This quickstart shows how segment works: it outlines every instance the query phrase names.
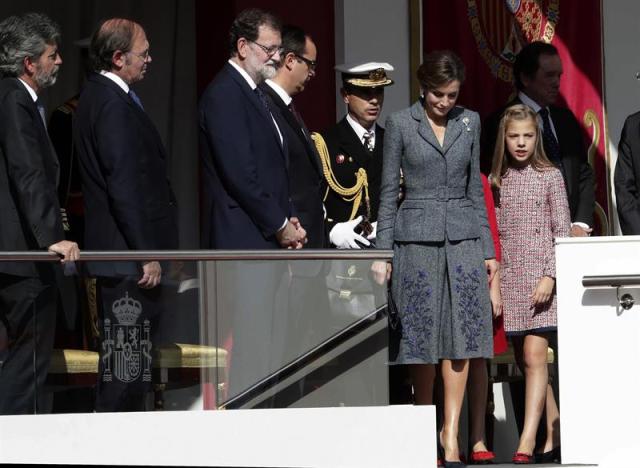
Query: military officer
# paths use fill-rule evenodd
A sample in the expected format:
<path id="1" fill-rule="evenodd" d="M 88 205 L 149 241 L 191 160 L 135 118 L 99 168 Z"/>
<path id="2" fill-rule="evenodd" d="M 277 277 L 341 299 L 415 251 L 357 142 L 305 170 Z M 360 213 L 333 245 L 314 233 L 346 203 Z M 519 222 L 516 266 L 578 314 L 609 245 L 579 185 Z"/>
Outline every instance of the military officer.
<path id="1" fill-rule="evenodd" d="M 377 124 L 384 101 L 384 88 L 394 83 L 386 73 L 394 70 L 391 64 L 376 62 L 336 65 L 336 70 L 341 73 L 342 83 L 341 93 L 348 114 L 335 125 L 320 134 L 312 135 L 321 158 L 326 185 L 323 196 L 331 245 L 341 249 L 371 247 L 375 240 L 382 165 L 384 129 Z M 329 299 L 333 313 L 356 315 L 370 310 L 363 304 L 378 303 L 380 299 L 372 299 L 379 291 L 372 285 L 363 262 L 333 260 L 327 280 Z M 411 388 L 404 366 L 392 366 L 389 370 L 390 403 L 403 404 L 411 402 Z M 369 389 L 357 388 L 356 392 L 365 392 Z"/>
<path id="2" fill-rule="evenodd" d="M 384 101 L 384 88 L 394 83 L 386 74 L 394 69 L 390 64 L 377 62 L 336 65 L 336 70 L 341 73 L 343 86 L 340 91 L 347 108 L 347 115 L 335 125 L 320 134 L 314 134 L 314 139 L 322 160 L 324 173 L 327 184 L 324 197 L 330 241 L 332 245 L 338 248 L 356 248 L 369 247 L 374 240 L 381 178 L 384 129 L 377 124 Z"/>

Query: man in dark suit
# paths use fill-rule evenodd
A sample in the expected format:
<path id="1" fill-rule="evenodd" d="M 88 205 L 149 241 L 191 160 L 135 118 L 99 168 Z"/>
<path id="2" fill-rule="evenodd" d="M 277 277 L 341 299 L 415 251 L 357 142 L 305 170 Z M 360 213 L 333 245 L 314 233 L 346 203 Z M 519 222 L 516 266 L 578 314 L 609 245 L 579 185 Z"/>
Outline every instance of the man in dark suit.
<path id="1" fill-rule="evenodd" d="M 200 138 L 205 194 L 203 216 L 203 244 L 206 248 L 223 249 L 260 249 L 301 248 L 306 241 L 306 233 L 295 216 L 289 188 L 289 163 L 285 133 L 286 123 L 269 107 L 268 99 L 258 85 L 266 79 L 274 77 L 280 59 L 281 23 L 274 15 L 259 9 L 249 9 L 241 12 L 232 23 L 229 36 L 230 58 L 202 95 L 199 108 Z M 253 384 L 283 364 L 274 350 L 279 346 L 278 336 L 286 331 L 277 327 L 278 317 L 274 315 L 285 308 L 276 307 L 278 285 L 285 275 L 284 262 L 233 262 L 220 267 L 220 278 L 235 287 L 221 291 L 219 298 L 229 301 L 225 309 L 232 323 L 233 348 L 231 358 L 229 394 L 233 395 Z"/>
<path id="2" fill-rule="evenodd" d="M 308 240 L 306 248 L 325 248 L 325 234 L 322 195 L 322 183 L 323 179 L 321 163 L 308 130 L 294 104 L 294 96 L 303 91 L 306 85 L 315 75 L 317 51 L 314 41 L 301 29 L 294 26 L 284 26 L 282 30 L 282 49 L 280 53 L 280 62 L 274 79 L 268 79 L 259 86 L 269 98 L 272 105 L 280 114 L 284 123 L 280 129 L 288 149 L 289 165 L 289 187 L 294 207 L 301 224 L 305 227 Z"/>
<path id="3" fill-rule="evenodd" d="M 205 201 L 203 243 L 207 248 L 246 249 L 271 249 L 281 247 L 302 247 L 306 234 L 293 214 L 288 179 L 288 157 L 284 138 L 276 115 L 269 109 L 266 97 L 257 85 L 266 79 L 274 76 L 280 57 L 281 37 L 279 20 L 271 14 L 258 9 L 249 9 L 240 13 L 231 26 L 230 35 L 231 57 L 204 92 L 200 102 L 200 138 L 204 169 Z"/>
<path id="4" fill-rule="evenodd" d="M 269 99 L 271 108 L 280 114 L 283 124 L 280 128 L 288 151 L 289 161 L 289 186 L 296 213 L 307 234 L 308 241 L 304 248 L 323 248 L 327 246 L 327 234 L 325 229 L 322 197 L 323 177 L 320 159 L 308 130 L 294 104 L 295 96 L 304 90 L 307 84 L 315 75 L 317 48 L 312 39 L 299 27 L 286 25 L 282 29 L 282 47 L 276 75 L 259 85 Z M 280 328 L 287 332 L 281 341 L 290 354 L 288 358 L 295 358 L 317 345 L 325 338 L 321 328 L 327 323 L 326 313 L 329 307 L 325 284 L 325 262 L 312 260 L 298 261 L 289 262 L 288 313 L 283 321 L 288 326 Z M 292 398 L 299 399 L 314 389 L 314 383 L 302 378 L 299 386 L 289 387 L 297 392 L 276 398 L 275 406 L 283 406 Z"/>
<path id="5" fill-rule="evenodd" d="M 86 216 L 85 245 L 90 250 L 147 250 L 178 249 L 178 241 L 175 198 L 166 176 L 166 155 L 160 136 L 131 85 L 143 79 L 151 59 L 148 40 L 142 26 L 129 20 L 114 18 L 103 22 L 92 37 L 90 49 L 94 72 L 89 76 L 80 96 L 76 117 L 75 143 L 80 163 Z M 151 366 L 149 329 L 160 309 L 162 267 L 158 261 L 148 261 L 140 265 L 129 262 L 97 263 L 88 265 L 90 273 L 98 277 L 98 294 L 101 311 L 101 370 L 99 378 L 96 407 L 97 411 L 123 411 L 144 409 L 145 392 L 149 391 Z"/>
<path id="6" fill-rule="evenodd" d="M 616 204 L 621 228 L 623 235 L 640 235 L 640 111 L 627 117 L 624 124 L 618 148 L 618 156 L 615 168 L 614 179 L 616 198 Z"/>
<path id="7" fill-rule="evenodd" d="M 514 64 L 513 73 L 518 95 L 508 106 L 519 103 L 529 105 L 539 116 L 539 122 L 543 129 L 545 151 L 548 157 L 562 172 L 566 187 L 572 222 L 571 236 L 588 236 L 592 231 L 595 199 L 594 174 L 588 162 L 583 133 L 579 123 L 569 109 L 552 105 L 556 102 L 559 92 L 560 80 L 563 70 L 561 60 L 557 50 L 553 45 L 538 41 L 526 45 L 519 53 Z M 490 170 L 499 121 L 504 107 L 487 118 L 483 127 L 482 138 L 482 168 L 487 174 Z"/>
<path id="8" fill-rule="evenodd" d="M 0 251 L 48 250 L 63 255 L 63 262 L 78 260 L 79 251 L 76 243 L 64 240 L 60 208 L 57 198 L 57 186 L 59 178 L 59 164 L 47 134 L 44 117 L 45 112 L 37 96 L 43 89 L 54 84 L 62 61 L 58 51 L 59 27 L 42 13 L 8 17 L 0 25 L 0 108 L 0 210 L 3 216 L 0 232 Z M 57 265 L 16 262 L 0 262 L 0 414 L 18 414 L 40 412 L 44 409 L 39 399 L 49 366 L 55 330 L 56 309 L 63 273 Z"/>

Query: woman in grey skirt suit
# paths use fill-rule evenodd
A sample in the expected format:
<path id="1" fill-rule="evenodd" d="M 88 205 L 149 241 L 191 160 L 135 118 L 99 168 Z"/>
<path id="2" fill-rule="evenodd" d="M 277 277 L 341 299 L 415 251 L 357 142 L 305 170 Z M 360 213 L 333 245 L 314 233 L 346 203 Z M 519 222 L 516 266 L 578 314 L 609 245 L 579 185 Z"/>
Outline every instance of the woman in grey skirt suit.
<path id="1" fill-rule="evenodd" d="M 429 54 L 417 72 L 422 91 L 422 98 L 409 108 L 391 115 L 386 122 L 383 170 L 377 233 L 377 248 L 394 250 L 393 266 L 378 262 L 372 267 L 376 276 L 391 275 L 391 290 L 401 322 L 402 334 L 398 357 L 393 364 L 410 364 L 416 404 L 432 404 L 434 365 L 440 363 L 444 384 L 443 426 L 439 436 L 446 466 L 461 466 L 457 440 L 459 419 L 467 377 L 469 358 L 492 358 L 492 314 L 488 289 L 488 278 L 497 270 L 492 239 L 487 219 L 479 168 L 480 119 L 477 113 L 455 106 L 464 75 L 464 64 L 450 51 L 438 51 Z M 397 206 L 397 191 L 401 169 L 405 180 L 405 199 Z"/>

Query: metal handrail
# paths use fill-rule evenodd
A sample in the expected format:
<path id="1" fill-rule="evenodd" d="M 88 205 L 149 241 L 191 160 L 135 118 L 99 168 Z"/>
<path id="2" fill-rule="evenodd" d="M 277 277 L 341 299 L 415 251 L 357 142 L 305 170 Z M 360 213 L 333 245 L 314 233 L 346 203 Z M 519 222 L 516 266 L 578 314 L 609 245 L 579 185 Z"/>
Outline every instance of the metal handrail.
<path id="1" fill-rule="evenodd" d="M 586 288 L 594 288 L 603 287 L 615 288 L 623 286 L 640 286 L 640 275 L 636 274 L 630 274 L 628 275 L 606 275 L 584 276 L 582 280 L 582 285 Z"/>
<path id="2" fill-rule="evenodd" d="M 385 304 L 336 333 L 311 349 L 249 387 L 243 391 L 227 400 L 218 406 L 218 409 L 238 409 L 257 396 L 272 388 L 285 379 L 291 376 L 303 368 L 334 350 L 340 345 L 371 327 L 387 316 L 387 305 Z"/>
<path id="3" fill-rule="evenodd" d="M 393 250 L 372 249 L 354 250 L 323 249 L 279 250 L 169 250 L 147 251 L 81 251 L 80 261 L 137 261 L 172 260 L 195 261 L 287 260 L 389 260 L 393 258 Z M 0 262 L 16 262 L 21 261 L 48 262 L 58 261 L 60 257 L 54 253 L 43 251 L 0 251 Z"/>

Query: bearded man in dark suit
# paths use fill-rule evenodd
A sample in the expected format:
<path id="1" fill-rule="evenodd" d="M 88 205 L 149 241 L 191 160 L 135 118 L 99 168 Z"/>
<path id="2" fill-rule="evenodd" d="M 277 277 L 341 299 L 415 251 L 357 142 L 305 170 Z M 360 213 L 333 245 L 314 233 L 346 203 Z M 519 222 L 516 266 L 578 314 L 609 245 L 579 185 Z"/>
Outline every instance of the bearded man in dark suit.
<path id="1" fill-rule="evenodd" d="M 272 249 L 282 247 L 301 248 L 305 241 L 306 233 L 293 213 L 288 181 L 288 155 L 278 116 L 269 110 L 267 98 L 257 84 L 275 75 L 281 47 L 280 21 L 270 13 L 257 9 L 242 11 L 232 24 L 230 31 L 230 58 L 204 92 L 200 102 L 200 139 L 203 159 L 205 195 L 203 245 L 208 248 L 249 249 Z"/>
<path id="2" fill-rule="evenodd" d="M 59 164 L 46 130 L 44 108 L 38 98 L 41 91 L 55 83 L 62 60 L 58 52 L 60 34 L 58 26 L 44 14 L 30 14 L 9 17 L 0 23 L 0 73 L 3 77 L 0 83 L 0 208 L 3 217 L 0 232 L 0 251 L 48 250 L 63 255 L 63 262 L 78 260 L 79 251 L 76 243 L 64 240 L 60 208 L 57 197 L 57 187 L 59 179 Z M 39 400 L 48 369 L 53 346 L 59 290 L 64 281 L 61 269 L 56 265 L 21 262 L 0 262 L 0 414 L 20 414 L 46 411 Z M 63 299 L 74 300 L 72 296 Z"/>
<path id="3" fill-rule="evenodd" d="M 285 133 L 286 122 L 282 121 L 280 114 L 269 107 L 268 98 L 258 85 L 267 78 L 272 78 L 281 59 L 281 21 L 272 14 L 259 9 L 247 9 L 238 14 L 231 25 L 229 35 L 230 58 L 203 93 L 199 107 L 200 143 L 203 166 L 204 201 L 202 242 L 204 247 L 218 249 L 260 249 L 301 248 L 306 242 L 306 232 L 295 215 L 289 187 L 289 158 Z M 223 292 L 231 302 L 226 308 L 233 324 L 233 349 L 231 360 L 229 391 L 231 395 L 246 388 L 283 364 L 274 350 L 282 344 L 274 336 L 285 331 L 278 326 L 276 290 L 285 273 L 283 262 L 263 262 L 232 262 L 220 270 L 234 287 Z"/>

